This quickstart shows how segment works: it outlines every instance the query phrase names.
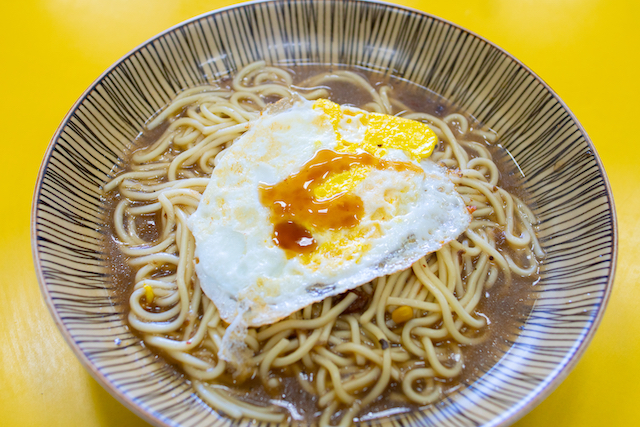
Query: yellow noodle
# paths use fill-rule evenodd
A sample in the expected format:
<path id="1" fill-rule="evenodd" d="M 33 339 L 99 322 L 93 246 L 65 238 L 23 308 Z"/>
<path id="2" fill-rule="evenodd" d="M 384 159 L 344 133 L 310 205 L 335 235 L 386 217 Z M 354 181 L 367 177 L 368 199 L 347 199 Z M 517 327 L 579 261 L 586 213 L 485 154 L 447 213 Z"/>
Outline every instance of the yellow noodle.
<path id="1" fill-rule="evenodd" d="M 234 397 L 218 384 L 243 381 L 255 374 L 266 389 L 280 389 L 282 375 L 292 375 L 306 392 L 318 397 L 318 407 L 323 409 L 319 424 L 348 426 L 363 408 L 384 394 L 391 380 L 397 382 L 404 393 L 402 400 L 425 405 L 442 398 L 442 386 L 434 379 L 457 378 L 464 360 L 459 345 L 480 343 L 485 322 L 475 311 L 485 292 L 503 276 L 508 283 L 512 273 L 524 276 L 536 274 L 543 252 L 535 234 L 533 213 L 523 202 L 498 186 L 500 173 L 486 144 L 476 142 L 479 137 L 494 144 L 498 137 L 490 130 L 476 129 L 466 116 L 456 113 L 440 118 L 412 110 L 395 97 L 391 85 L 375 86 L 357 73 L 342 70 L 316 75 L 294 86 L 292 76 L 285 70 L 258 61 L 238 71 L 228 86 L 215 84 L 186 90 L 147 124 L 150 130 L 168 122 L 167 131 L 148 147 L 133 152 L 128 170 L 118 175 L 103 189 L 120 194 L 113 213 L 113 231 L 135 277 L 129 302 L 129 325 L 143 335 L 146 345 L 164 350 L 192 381 L 195 392 L 214 409 L 236 419 L 244 417 L 265 422 L 281 422 L 287 417 L 277 406 L 261 407 Z M 238 376 L 217 355 L 226 327 L 215 306 L 202 292 L 194 270 L 195 241 L 186 225 L 186 218 L 195 211 L 212 172 L 230 145 L 247 129 L 249 124 L 266 105 L 266 98 L 290 97 L 295 91 L 310 100 L 331 95 L 327 86 L 335 82 L 356 87 L 368 96 L 360 108 L 421 120 L 431 126 L 441 141 L 431 160 L 458 171 L 450 176 L 466 204 L 474 208 L 472 225 L 460 238 L 414 264 L 413 268 L 373 280 L 359 288 L 366 294 L 370 304 L 359 313 L 345 313 L 359 296 L 354 291 L 341 298 L 328 298 L 269 326 L 250 329 L 245 341 L 250 352 L 252 368 Z M 137 230 L 136 219 L 143 215 L 156 215 L 158 238 L 147 242 Z M 415 316 L 399 326 L 390 320 L 392 312 L 403 305 L 412 308 Z M 517 256 L 504 254 L 495 237 L 501 235 Z M 146 301 L 148 288 L 153 292 L 153 302 Z"/>

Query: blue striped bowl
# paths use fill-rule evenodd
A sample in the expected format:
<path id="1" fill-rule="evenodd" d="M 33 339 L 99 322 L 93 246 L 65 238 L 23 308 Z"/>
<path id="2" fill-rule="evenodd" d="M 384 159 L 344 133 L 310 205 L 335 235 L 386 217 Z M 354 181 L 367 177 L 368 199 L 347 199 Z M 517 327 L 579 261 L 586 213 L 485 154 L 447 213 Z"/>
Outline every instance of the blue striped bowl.
<path id="1" fill-rule="evenodd" d="M 246 64 L 261 59 L 280 64 L 322 63 L 361 66 L 413 81 L 447 98 L 498 132 L 504 145 L 521 167 L 539 219 L 539 238 L 548 256 L 543 263 L 537 298 L 530 316 L 514 327 L 513 339 L 504 345 L 502 360 L 440 403 L 412 413 L 372 422 L 366 425 L 443 426 L 509 425 L 550 393 L 573 367 L 591 339 L 602 316 L 611 289 L 616 257 L 617 236 L 613 200 L 603 167 L 581 125 L 553 91 L 520 62 L 496 46 L 458 26 L 420 12 L 381 3 L 352 1 L 278 1 L 246 4 L 217 11 L 187 21 L 146 42 L 108 69 L 77 101 L 57 131 L 49 147 L 39 175 L 33 203 L 32 235 L 35 264 L 43 293 L 60 330 L 83 364 L 106 389 L 144 419 L 158 426 L 232 425 L 231 421 L 216 414 L 195 395 L 186 380 L 141 344 L 128 328 L 123 317 L 124 308 L 112 299 L 113 283 L 105 267 L 109 262 L 101 244 L 106 222 L 100 188 L 107 181 L 130 141 L 140 132 L 146 119 L 162 107 L 179 91 L 230 74 Z M 252 425 L 249 419 L 239 425 Z"/>

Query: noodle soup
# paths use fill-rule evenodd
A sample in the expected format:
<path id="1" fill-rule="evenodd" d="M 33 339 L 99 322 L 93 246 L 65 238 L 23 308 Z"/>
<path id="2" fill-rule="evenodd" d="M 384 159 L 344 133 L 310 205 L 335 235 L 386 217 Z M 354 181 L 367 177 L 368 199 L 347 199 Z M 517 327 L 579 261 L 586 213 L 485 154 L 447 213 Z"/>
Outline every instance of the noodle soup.
<path id="1" fill-rule="evenodd" d="M 123 266 L 115 274 L 121 295 L 126 295 L 129 325 L 149 347 L 157 351 L 184 373 L 204 402 L 230 418 L 246 417 L 267 422 L 297 421 L 339 426 L 390 415 L 437 402 L 487 371 L 507 348 L 513 331 L 524 321 L 531 307 L 539 260 L 544 257 L 534 233 L 535 218 L 527 206 L 527 195 L 518 190 L 517 167 L 499 144 L 499 137 L 431 92 L 407 82 L 386 78 L 367 70 L 327 69 L 321 67 L 277 68 L 255 63 L 238 72 L 236 77 L 185 91 L 155 117 L 136 141 L 118 176 L 104 188 L 112 213 L 112 237 L 107 242 L 116 265 Z M 273 324 L 250 329 L 245 342 L 250 352 L 250 367 L 241 372 L 217 356 L 228 324 L 221 319 L 214 304 L 201 290 L 195 270 L 195 240 L 185 221 L 196 209 L 211 174 L 224 152 L 247 128 L 242 125 L 256 118 L 267 104 L 295 94 L 308 99 L 326 98 L 370 111 L 396 115 L 428 124 L 440 140 L 430 160 L 455 172 L 450 177 L 472 215 L 471 225 L 460 237 L 415 263 L 412 268 L 376 279 L 342 295 L 327 298 Z"/>

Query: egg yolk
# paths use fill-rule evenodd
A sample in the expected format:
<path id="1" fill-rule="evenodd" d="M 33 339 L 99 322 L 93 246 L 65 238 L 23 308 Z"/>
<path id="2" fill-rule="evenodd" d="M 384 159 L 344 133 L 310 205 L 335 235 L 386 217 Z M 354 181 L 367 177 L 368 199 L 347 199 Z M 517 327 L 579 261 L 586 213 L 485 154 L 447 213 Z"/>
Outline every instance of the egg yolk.
<path id="1" fill-rule="evenodd" d="M 359 150 L 363 150 L 377 157 L 384 157 L 390 148 L 404 151 L 412 160 L 419 161 L 430 156 L 437 143 L 437 136 L 426 124 L 405 118 L 378 113 L 362 113 L 349 110 L 343 110 L 340 105 L 325 99 L 320 99 L 314 102 L 313 108 L 322 110 L 334 129 L 338 142 L 335 151 L 344 152 L 355 152 Z M 339 129 L 341 121 L 346 118 L 353 120 L 359 120 L 366 129 L 363 141 L 355 144 L 347 141 L 342 137 Z"/>
<path id="2" fill-rule="evenodd" d="M 311 254 L 319 248 L 313 236 L 314 231 L 334 230 L 356 227 L 364 213 L 363 201 L 353 191 L 373 168 L 423 173 L 422 169 L 413 163 L 385 160 L 381 158 L 391 149 L 403 150 L 412 160 L 419 161 L 429 156 L 437 143 L 437 138 L 431 129 L 421 123 L 397 117 L 374 113 L 363 113 L 340 109 L 339 105 L 323 99 L 314 102 L 314 108 L 321 109 L 336 133 L 337 144 L 334 150 L 322 149 L 298 171 L 275 185 L 262 184 L 259 189 L 261 203 L 271 210 L 271 220 L 274 225 L 273 242 L 284 250 L 288 258 L 301 254 Z M 362 141 L 354 144 L 345 140 L 340 133 L 340 123 L 345 117 L 349 120 L 359 120 L 366 130 Z"/>

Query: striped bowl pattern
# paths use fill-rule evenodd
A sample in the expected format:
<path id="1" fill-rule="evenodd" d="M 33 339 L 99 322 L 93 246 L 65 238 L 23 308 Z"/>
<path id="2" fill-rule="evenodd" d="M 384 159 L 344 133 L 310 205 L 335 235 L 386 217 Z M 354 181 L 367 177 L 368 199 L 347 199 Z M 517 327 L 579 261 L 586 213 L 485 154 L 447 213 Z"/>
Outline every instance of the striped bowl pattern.
<path id="1" fill-rule="evenodd" d="M 140 132 L 146 120 L 183 89 L 226 76 L 256 59 L 284 65 L 316 63 L 360 66 L 401 77 L 433 90 L 498 132 L 502 144 L 516 160 L 527 180 L 522 183 L 532 195 L 532 204 L 539 220 L 539 237 L 547 253 L 531 314 L 514 327 L 499 362 L 436 406 L 363 425 L 442 426 L 509 425 L 551 392 L 576 362 L 593 335 L 610 294 L 615 264 L 617 239 L 613 201 L 605 173 L 590 141 L 573 115 L 544 82 L 513 57 L 491 43 L 455 25 L 424 13 L 380 3 L 353 1 L 278 1 L 251 3 L 206 14 L 172 28 L 134 50 L 102 75 L 74 105 L 55 135 L 44 159 L 35 192 L 32 217 L 32 235 L 35 264 L 43 293 L 61 331 L 84 365 L 113 395 L 147 421 L 160 426 L 196 426 L 253 425 L 248 419 L 237 424 L 216 414 L 193 393 L 188 383 L 160 358 L 156 357 L 130 332 L 124 320 L 124 305 L 112 297 L 113 282 L 105 266 L 110 262 L 103 247 L 106 220 L 100 187 L 110 180 L 130 141 Z"/>

